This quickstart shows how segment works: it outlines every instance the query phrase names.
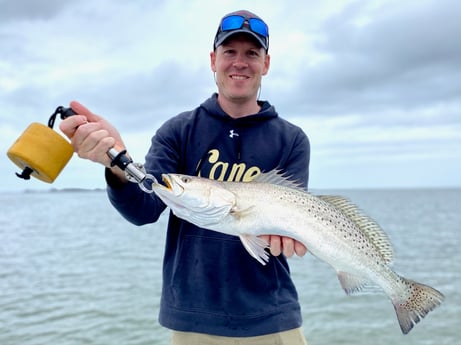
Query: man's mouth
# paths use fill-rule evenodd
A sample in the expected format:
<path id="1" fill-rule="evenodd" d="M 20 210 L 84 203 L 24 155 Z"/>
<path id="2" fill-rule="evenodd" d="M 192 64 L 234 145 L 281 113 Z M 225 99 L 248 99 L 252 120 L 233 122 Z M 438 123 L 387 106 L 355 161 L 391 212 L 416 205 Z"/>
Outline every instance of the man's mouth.
<path id="1" fill-rule="evenodd" d="M 245 80 L 249 78 L 249 77 L 241 75 L 231 75 L 231 77 L 230 75 L 231 79 L 236 80 Z"/>

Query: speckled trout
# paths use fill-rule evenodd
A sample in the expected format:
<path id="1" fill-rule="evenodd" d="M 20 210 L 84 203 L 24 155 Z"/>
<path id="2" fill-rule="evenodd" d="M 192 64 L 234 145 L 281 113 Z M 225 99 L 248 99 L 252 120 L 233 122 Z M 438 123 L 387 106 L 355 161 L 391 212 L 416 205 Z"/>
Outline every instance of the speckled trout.
<path id="1" fill-rule="evenodd" d="M 440 292 L 428 286 L 413 281 L 400 276 L 391 269 L 393 254 L 392 246 L 387 236 L 377 223 L 367 216 L 348 200 L 339 196 L 315 196 L 301 189 L 278 173 L 274 171 L 259 175 L 254 181 L 248 183 L 232 182 L 220 182 L 204 178 L 175 174 L 162 174 L 165 185 L 154 183 L 152 187 L 157 196 L 169 207 L 176 216 L 203 228 L 240 237 L 242 243 L 251 256 L 264 265 L 269 260 L 268 243 L 257 236 L 270 234 L 287 236 L 303 243 L 311 254 L 331 265 L 336 271 L 341 285 L 347 294 L 355 294 L 365 291 L 370 286 L 379 286 L 392 301 L 402 331 L 405 335 L 430 311 L 440 305 L 444 298 Z"/>

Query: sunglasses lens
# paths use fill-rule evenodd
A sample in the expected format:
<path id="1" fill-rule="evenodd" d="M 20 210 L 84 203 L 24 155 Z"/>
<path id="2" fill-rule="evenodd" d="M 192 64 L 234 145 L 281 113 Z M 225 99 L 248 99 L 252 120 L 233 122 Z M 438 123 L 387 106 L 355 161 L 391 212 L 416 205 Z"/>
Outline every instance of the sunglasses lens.
<path id="1" fill-rule="evenodd" d="M 252 31 L 262 36 L 267 37 L 268 35 L 268 28 L 266 24 L 261 20 L 256 18 L 250 18 L 249 21 L 250 27 Z"/>
<path id="2" fill-rule="evenodd" d="M 229 16 L 223 19 L 221 25 L 221 30 L 224 31 L 239 29 L 241 28 L 245 20 L 245 18 L 241 16 L 233 15 L 234 16 Z"/>
<path id="3" fill-rule="evenodd" d="M 269 34 L 267 25 L 261 19 L 257 18 L 248 18 L 244 16 L 240 15 L 230 15 L 222 19 L 218 32 L 215 38 L 215 49 L 216 47 L 216 42 L 218 42 L 218 36 L 220 32 L 230 31 L 235 30 L 242 29 L 245 24 L 245 30 L 250 30 L 263 38 L 264 38 L 264 44 L 262 44 L 267 51 L 269 43 Z"/>

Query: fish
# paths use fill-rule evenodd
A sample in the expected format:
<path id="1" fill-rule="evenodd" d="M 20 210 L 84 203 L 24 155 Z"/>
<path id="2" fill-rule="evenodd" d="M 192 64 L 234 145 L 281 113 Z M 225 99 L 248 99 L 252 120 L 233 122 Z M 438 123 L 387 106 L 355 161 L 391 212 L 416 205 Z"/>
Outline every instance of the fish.
<path id="1" fill-rule="evenodd" d="M 160 183 L 153 183 L 152 188 L 155 193 L 171 210 L 178 217 L 202 228 L 239 237 L 243 245 L 250 255 L 264 265 L 269 261 L 268 243 L 258 236 L 265 235 L 277 235 L 290 237 L 304 244 L 311 254 L 333 267 L 343 289 L 348 296 L 371 291 L 377 287 L 386 294 L 393 304 L 402 333 L 406 334 L 423 318 L 442 303 L 444 296 L 441 292 L 431 287 L 400 276 L 391 268 L 394 257 L 392 245 L 389 238 L 382 228 L 347 198 L 337 195 L 317 195 L 311 194 L 277 170 L 259 174 L 252 182 L 237 182 L 219 181 L 206 178 L 179 174 L 161 174 L 164 185 Z"/>

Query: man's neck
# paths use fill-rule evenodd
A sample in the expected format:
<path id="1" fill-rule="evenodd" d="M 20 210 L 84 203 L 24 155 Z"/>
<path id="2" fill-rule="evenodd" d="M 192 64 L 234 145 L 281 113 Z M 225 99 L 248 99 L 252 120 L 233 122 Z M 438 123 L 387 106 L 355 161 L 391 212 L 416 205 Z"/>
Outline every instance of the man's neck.
<path id="1" fill-rule="evenodd" d="M 261 108 L 257 102 L 256 99 L 239 102 L 225 99 L 226 98 L 218 96 L 218 102 L 221 107 L 230 117 L 235 118 L 239 118 L 255 114 L 259 112 Z"/>

